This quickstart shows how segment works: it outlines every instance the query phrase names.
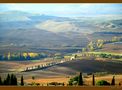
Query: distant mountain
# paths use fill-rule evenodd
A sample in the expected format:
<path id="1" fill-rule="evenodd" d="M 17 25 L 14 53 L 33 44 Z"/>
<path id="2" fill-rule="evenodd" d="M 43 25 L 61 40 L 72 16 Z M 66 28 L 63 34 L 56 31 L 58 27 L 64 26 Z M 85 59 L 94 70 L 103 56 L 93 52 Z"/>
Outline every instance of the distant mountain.
<path id="1" fill-rule="evenodd" d="M 122 29 L 122 19 L 118 19 L 120 20 L 112 20 L 105 22 L 99 24 L 100 28 L 103 29 L 116 29 L 114 30 L 118 29 Z"/>
<path id="2" fill-rule="evenodd" d="M 32 15 L 30 14 L 25 12 L 17 11 L 7 11 L 9 12 L 4 12 L 0 13 L 0 22 L 6 22 L 19 21 L 27 21 L 31 19 L 28 17 Z"/>

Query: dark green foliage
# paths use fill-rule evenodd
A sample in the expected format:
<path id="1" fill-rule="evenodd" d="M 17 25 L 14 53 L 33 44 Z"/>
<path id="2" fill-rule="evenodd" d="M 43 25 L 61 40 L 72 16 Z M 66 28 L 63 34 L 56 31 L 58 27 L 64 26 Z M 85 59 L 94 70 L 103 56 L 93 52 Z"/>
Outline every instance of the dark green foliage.
<path id="1" fill-rule="evenodd" d="M 82 74 L 81 72 L 78 78 L 78 84 L 79 86 L 83 85 L 83 81 Z"/>
<path id="2" fill-rule="evenodd" d="M 7 82 L 5 78 L 3 81 L 3 85 L 7 85 Z"/>
<path id="3" fill-rule="evenodd" d="M 0 75 L 0 85 L 2 85 L 2 80 Z"/>
<path id="4" fill-rule="evenodd" d="M 92 78 L 93 76 L 92 85 L 95 86 L 95 77 L 93 73 L 93 75 Z"/>
<path id="5" fill-rule="evenodd" d="M 0 85 L 17 85 L 17 79 L 15 75 L 13 74 L 10 75 L 9 73 L 6 78 L 4 78 L 3 82 L 0 76 Z"/>
<path id="6" fill-rule="evenodd" d="M 6 85 L 10 85 L 11 83 L 11 79 L 9 74 L 8 73 L 6 80 Z"/>
<path id="7" fill-rule="evenodd" d="M 73 82 L 71 78 L 69 81 L 70 82 L 68 82 L 71 87 L 73 85 L 72 81 Z"/>
<path id="8" fill-rule="evenodd" d="M 11 85 L 17 85 L 17 79 L 15 75 L 13 74 L 11 74 Z"/>
<path id="9" fill-rule="evenodd" d="M 111 85 L 115 85 L 115 76 L 113 76 L 111 83 Z"/>
<path id="10" fill-rule="evenodd" d="M 114 55 L 103 53 L 99 55 L 100 57 L 105 58 L 114 58 L 118 59 L 122 58 L 122 56 L 118 55 Z"/>
<path id="11" fill-rule="evenodd" d="M 66 84 L 62 83 L 62 87 L 63 86 Z"/>
<path id="12" fill-rule="evenodd" d="M 39 84 L 41 83 L 36 83 L 37 86 L 41 85 Z"/>
<path id="13" fill-rule="evenodd" d="M 104 58 L 108 58 L 108 55 L 103 53 L 104 54 L 100 54 L 100 57 Z"/>
<path id="14" fill-rule="evenodd" d="M 33 75 L 32 77 L 33 81 L 35 78 Z"/>
<path id="15" fill-rule="evenodd" d="M 70 79 L 69 81 L 69 85 L 71 86 L 75 83 L 72 82 L 76 81 L 78 84 L 78 76 L 75 77 Z"/>
<path id="16" fill-rule="evenodd" d="M 110 83 L 104 80 L 101 80 L 97 82 L 96 85 L 101 86 L 106 86 L 110 85 Z"/>
<path id="17" fill-rule="evenodd" d="M 50 83 L 48 83 L 48 87 L 49 85 L 56 86 L 64 86 L 64 83 L 52 82 Z"/>
<path id="18" fill-rule="evenodd" d="M 22 75 L 21 78 L 21 86 L 24 86 L 24 80 Z"/>
<path id="19" fill-rule="evenodd" d="M 121 83 L 119 83 L 119 86 L 121 86 Z"/>

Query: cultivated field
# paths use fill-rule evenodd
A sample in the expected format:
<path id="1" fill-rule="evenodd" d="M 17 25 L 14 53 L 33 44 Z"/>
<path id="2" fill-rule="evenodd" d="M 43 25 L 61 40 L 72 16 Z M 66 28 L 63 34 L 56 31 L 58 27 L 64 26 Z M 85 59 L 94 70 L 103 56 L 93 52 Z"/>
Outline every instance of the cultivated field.
<path id="1" fill-rule="evenodd" d="M 28 61 L 16 61 L 0 62 L 0 74 L 3 78 L 4 77 L 8 74 L 6 73 L 15 73 L 17 76 L 19 81 L 22 74 L 24 77 L 25 82 L 29 83 L 34 82 L 35 82 L 46 85 L 46 83 L 53 82 L 61 82 L 67 84 L 70 78 L 75 76 L 79 74 L 79 72 L 87 73 L 104 72 L 112 73 L 113 74 L 108 74 L 104 76 L 102 76 L 96 77 L 96 80 L 100 80 L 102 79 L 106 80 L 111 81 L 112 77 L 112 76 L 116 74 L 116 77 L 117 83 L 121 81 L 122 81 L 122 69 L 121 71 L 122 66 L 122 62 L 118 61 L 113 61 L 115 62 L 109 61 L 105 61 L 87 60 L 78 60 L 70 61 L 57 65 L 47 68 L 43 70 L 32 71 L 28 72 L 20 72 L 22 69 L 28 66 L 30 66 L 42 64 L 50 62 L 52 62 L 52 60 L 46 59 L 48 60 L 34 61 L 36 62 Z M 84 78 L 86 84 L 90 85 L 92 78 L 89 74 L 88 76 Z M 36 77 L 35 78 L 33 81 L 32 76 Z"/>

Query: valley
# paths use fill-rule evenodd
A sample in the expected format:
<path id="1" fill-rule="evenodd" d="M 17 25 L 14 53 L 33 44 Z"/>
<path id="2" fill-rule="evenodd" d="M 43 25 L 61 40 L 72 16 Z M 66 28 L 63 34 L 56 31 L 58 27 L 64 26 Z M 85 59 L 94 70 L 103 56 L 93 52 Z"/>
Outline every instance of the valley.
<path id="1" fill-rule="evenodd" d="M 0 86 L 2 82 L 7 85 L 11 84 L 6 84 L 8 78 L 13 77 L 18 81 L 16 85 L 20 86 L 23 78 L 25 86 L 68 86 L 78 86 L 78 78 L 81 74 L 84 82 L 83 86 L 92 86 L 93 76 L 94 74 L 96 82 L 101 80 L 105 80 L 110 83 L 113 76 L 115 75 L 116 85 L 120 85 L 122 81 L 122 22 L 122 18 L 121 14 L 111 14 L 101 12 L 94 15 L 94 13 L 86 15 L 84 9 L 83 15 L 69 16 L 62 15 L 68 12 L 67 11 L 62 14 L 58 15 L 51 14 L 46 12 L 47 13 L 40 13 L 38 12 L 44 9 L 37 10 L 39 9 L 30 12 L 25 10 L 7 10 L 0 12 Z M 55 13 L 55 11 L 52 12 Z M 72 83 L 69 82 L 72 81 Z M 70 9 L 65 9 L 68 10 Z"/>

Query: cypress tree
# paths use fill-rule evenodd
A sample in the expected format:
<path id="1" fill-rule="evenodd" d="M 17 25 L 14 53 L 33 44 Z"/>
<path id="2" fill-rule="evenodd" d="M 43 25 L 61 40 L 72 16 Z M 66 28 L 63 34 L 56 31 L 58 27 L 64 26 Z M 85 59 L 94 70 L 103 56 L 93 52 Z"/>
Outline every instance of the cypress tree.
<path id="1" fill-rule="evenodd" d="M 24 80 L 22 75 L 21 78 L 21 86 L 24 86 Z"/>
<path id="2" fill-rule="evenodd" d="M 35 78 L 33 75 L 32 77 L 33 81 Z"/>
<path id="3" fill-rule="evenodd" d="M 14 75 L 12 73 L 10 79 L 10 84 L 13 85 L 14 85 Z"/>
<path id="4" fill-rule="evenodd" d="M 111 85 L 115 85 L 115 76 L 113 76 L 111 83 Z"/>
<path id="5" fill-rule="evenodd" d="M 92 79 L 92 85 L 95 86 L 95 78 L 94 73 L 92 77 L 93 81 Z"/>
<path id="6" fill-rule="evenodd" d="M 121 83 L 119 83 L 119 86 L 121 86 Z"/>
<path id="7" fill-rule="evenodd" d="M 82 74 L 80 71 L 80 74 L 78 78 L 78 85 L 81 86 L 83 85 L 83 81 Z"/>
<path id="8" fill-rule="evenodd" d="M 5 78 L 3 81 L 3 85 L 7 85 L 7 82 Z"/>
<path id="9" fill-rule="evenodd" d="M 0 85 L 2 85 L 2 80 L 0 75 Z"/>
<path id="10" fill-rule="evenodd" d="M 13 74 L 11 74 L 11 81 L 10 79 L 11 85 L 17 85 L 17 79 L 15 75 Z"/>
<path id="11" fill-rule="evenodd" d="M 9 85 L 11 84 L 10 81 L 11 83 L 10 79 L 10 75 L 8 73 L 6 80 L 6 84 Z"/>
<path id="12" fill-rule="evenodd" d="M 14 77 L 15 85 L 17 85 L 17 78 L 14 74 Z"/>
<path id="13" fill-rule="evenodd" d="M 64 82 L 63 84 L 62 82 L 62 86 L 65 86 Z"/>

